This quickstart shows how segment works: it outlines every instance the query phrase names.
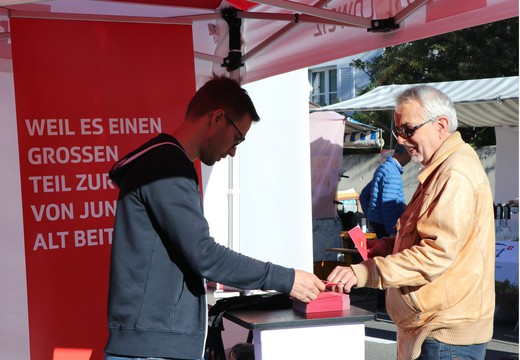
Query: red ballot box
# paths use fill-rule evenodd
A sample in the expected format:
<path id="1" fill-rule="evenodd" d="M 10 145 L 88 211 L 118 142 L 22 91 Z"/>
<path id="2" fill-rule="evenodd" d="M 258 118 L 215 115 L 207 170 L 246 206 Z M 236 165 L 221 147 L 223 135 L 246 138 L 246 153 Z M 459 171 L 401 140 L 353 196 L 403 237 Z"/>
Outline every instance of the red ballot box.
<path id="1" fill-rule="evenodd" d="M 297 300 L 293 300 L 293 309 L 300 312 L 307 313 L 327 312 L 331 311 L 335 311 L 350 310 L 350 299 L 348 294 L 341 293 L 332 291 L 327 291 L 319 294 L 317 299 L 313 300 L 308 303 L 304 303 Z"/>

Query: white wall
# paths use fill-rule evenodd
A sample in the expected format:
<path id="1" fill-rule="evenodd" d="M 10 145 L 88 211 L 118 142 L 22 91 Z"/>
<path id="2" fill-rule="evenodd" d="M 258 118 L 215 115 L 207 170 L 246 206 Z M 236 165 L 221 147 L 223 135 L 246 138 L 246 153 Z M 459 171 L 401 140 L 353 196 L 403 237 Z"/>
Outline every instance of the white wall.
<path id="1" fill-rule="evenodd" d="M 261 259 L 268 259 L 281 264 L 306 270 L 312 272 L 312 215 L 310 161 L 310 143 L 308 105 L 309 87 L 306 68 L 249 84 L 245 86 L 256 105 L 261 119 L 250 131 L 249 144 L 242 149 L 240 162 L 241 176 L 241 214 L 240 231 L 242 252 Z"/>
<path id="2" fill-rule="evenodd" d="M 518 198 L 519 194 L 519 127 L 495 127 L 496 141 L 496 167 L 495 190 L 495 202 L 505 203 L 509 200 Z"/>
<path id="3" fill-rule="evenodd" d="M 204 214 L 209 223 L 211 237 L 212 235 L 219 244 L 226 245 L 235 250 L 239 251 L 239 246 L 238 242 L 233 245 L 228 243 L 228 214 L 230 210 L 228 208 L 228 197 L 229 191 L 228 180 L 229 162 L 237 163 L 238 153 L 236 158 L 231 160 L 227 159 L 222 160 L 211 167 L 206 166 L 202 163 L 202 175 L 204 207 Z M 234 220 L 238 222 L 238 213 Z"/>
<path id="4" fill-rule="evenodd" d="M 312 271 L 312 221 L 308 103 L 309 88 L 306 69 L 304 69 L 244 85 L 253 100 L 261 119 L 258 123 L 253 124 L 233 161 L 234 187 L 231 191 L 228 185 L 229 162 L 224 160 L 210 168 L 203 167 L 203 181 L 205 185 L 204 203 L 206 216 L 210 224 L 212 234 L 219 243 L 227 244 L 228 194 L 233 193 L 234 230 L 232 248 L 245 254 L 266 261 L 270 261 L 291 267 Z"/>
<path id="5" fill-rule="evenodd" d="M 0 174 L 0 224 L 0 320 L 0 359 L 29 359 L 29 345 L 25 259 L 23 232 L 20 175 L 13 80 L 12 66 L 11 62 L 0 58 L 0 123 L 2 127 L 0 134 L 0 163 L 2 167 Z"/>

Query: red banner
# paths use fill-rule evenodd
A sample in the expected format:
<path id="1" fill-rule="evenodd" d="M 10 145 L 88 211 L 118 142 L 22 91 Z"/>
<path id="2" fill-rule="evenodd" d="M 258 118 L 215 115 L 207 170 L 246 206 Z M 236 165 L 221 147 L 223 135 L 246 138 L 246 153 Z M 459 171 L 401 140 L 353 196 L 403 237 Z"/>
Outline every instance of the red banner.
<path id="1" fill-rule="evenodd" d="M 117 190 L 106 175 L 113 163 L 137 146 L 160 132 L 171 133 L 184 117 L 184 111 L 195 90 L 192 35 L 190 26 L 12 18 L 11 31 L 20 159 L 26 257 L 31 360 L 44 360 L 75 356 L 84 359 L 102 359 L 107 334 L 106 309 L 108 291 L 109 259 L 113 220 L 116 207 Z"/>

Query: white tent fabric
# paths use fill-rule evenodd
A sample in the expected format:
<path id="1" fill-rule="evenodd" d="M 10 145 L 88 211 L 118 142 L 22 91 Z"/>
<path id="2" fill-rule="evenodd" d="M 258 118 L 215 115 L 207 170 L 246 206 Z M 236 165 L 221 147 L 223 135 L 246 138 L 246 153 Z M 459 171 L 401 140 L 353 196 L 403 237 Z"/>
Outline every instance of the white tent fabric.
<path id="1" fill-rule="evenodd" d="M 313 255 L 314 261 L 329 260 L 336 260 L 336 255 L 324 250 L 328 248 L 341 246 L 341 240 L 337 234 L 342 230 L 341 223 L 337 215 L 337 207 L 335 203 L 340 178 L 344 172 L 343 163 L 343 147 L 372 147 L 376 141 L 370 138 L 370 133 L 380 134 L 382 130 L 369 125 L 365 125 L 354 120 L 345 117 L 335 112 L 314 112 L 309 115 L 310 136 L 311 173 L 313 242 Z M 350 142 L 351 138 L 355 139 Z"/>
<path id="2" fill-rule="evenodd" d="M 343 172 L 342 163 L 342 148 L 345 128 L 343 124 L 344 117 L 336 113 L 313 113 L 309 115 L 310 134 L 311 176 L 312 204 L 312 215 L 313 219 L 336 218 L 336 211 L 334 203 L 336 196 L 337 188 L 340 178 Z"/>
<path id="3" fill-rule="evenodd" d="M 518 76 L 506 77 L 456 81 L 428 83 L 447 94 L 454 101 L 460 126 L 480 127 L 519 126 L 519 89 Z M 335 104 L 316 109 L 316 111 L 327 110 L 346 112 L 361 111 L 394 110 L 396 96 L 405 89 L 416 84 L 407 84 L 405 85 L 390 85 L 380 86 L 367 93 L 355 98 Z"/>
<path id="4" fill-rule="evenodd" d="M 518 0 L 407 0 L 300 0 L 296 1 L 280 0 L 256 0 L 252 2 L 244 0 L 201 0 L 197 1 L 179 0 L 0 0 L 0 57 L 10 57 L 8 18 L 17 17 L 47 18 L 160 23 L 181 23 L 193 25 L 194 53 L 198 84 L 204 82 L 213 72 L 222 73 L 235 61 L 240 65 L 238 77 L 245 83 L 368 51 L 504 19 L 518 16 Z M 236 16 L 243 23 L 237 27 L 242 30 L 232 49 L 229 40 L 228 24 L 222 17 L 220 10 L 232 5 L 241 10 Z"/>
<path id="5" fill-rule="evenodd" d="M 312 112 L 309 117 L 311 124 L 311 137 L 313 130 L 313 124 L 326 124 L 323 126 L 337 127 L 339 122 L 343 123 L 342 129 L 343 133 L 342 146 L 344 148 L 358 148 L 375 147 L 382 148 L 384 144 L 384 141 L 382 137 L 382 130 L 371 125 L 361 123 L 348 117 L 346 117 L 333 111 L 323 111 L 319 112 Z"/>

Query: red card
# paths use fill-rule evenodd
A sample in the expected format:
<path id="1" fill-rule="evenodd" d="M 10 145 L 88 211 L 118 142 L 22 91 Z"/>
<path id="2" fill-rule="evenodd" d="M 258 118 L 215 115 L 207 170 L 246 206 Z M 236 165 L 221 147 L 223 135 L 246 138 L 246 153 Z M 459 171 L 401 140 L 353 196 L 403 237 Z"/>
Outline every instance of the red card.
<path id="1" fill-rule="evenodd" d="M 359 226 L 357 226 L 348 231 L 349 235 L 363 259 L 365 260 L 368 258 L 367 247 L 367 242 L 365 234 L 363 232 Z"/>

